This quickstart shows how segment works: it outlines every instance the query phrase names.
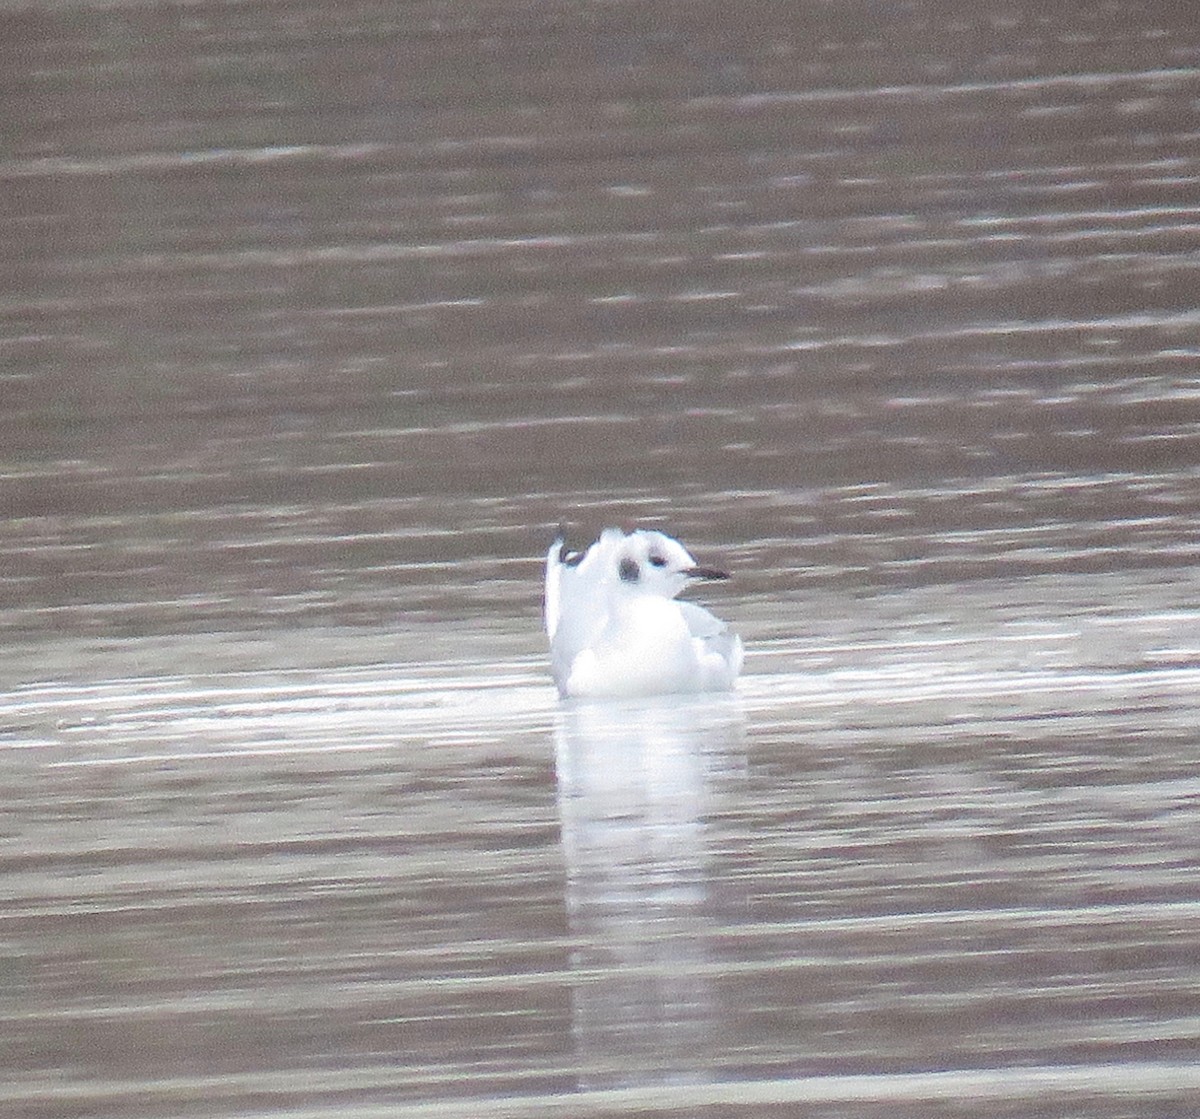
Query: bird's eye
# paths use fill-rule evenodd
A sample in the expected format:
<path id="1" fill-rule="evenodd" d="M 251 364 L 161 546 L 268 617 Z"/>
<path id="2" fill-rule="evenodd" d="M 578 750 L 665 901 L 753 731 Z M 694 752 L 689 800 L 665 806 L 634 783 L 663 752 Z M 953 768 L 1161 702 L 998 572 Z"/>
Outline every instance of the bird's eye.
<path id="1" fill-rule="evenodd" d="M 667 562 L 666 558 L 664 556 L 657 554 L 651 554 L 649 557 L 649 562 L 655 567 L 660 568 L 666 566 Z"/>

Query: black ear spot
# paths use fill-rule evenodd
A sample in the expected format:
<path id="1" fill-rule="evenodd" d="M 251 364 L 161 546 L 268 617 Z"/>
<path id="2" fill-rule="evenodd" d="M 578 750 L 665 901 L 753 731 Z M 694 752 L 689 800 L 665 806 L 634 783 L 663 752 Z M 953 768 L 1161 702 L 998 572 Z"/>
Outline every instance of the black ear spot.
<path id="1" fill-rule="evenodd" d="M 620 579 L 625 582 L 632 583 L 636 583 L 640 577 L 640 571 L 638 563 L 629 557 L 625 557 L 619 562 L 618 572 Z"/>

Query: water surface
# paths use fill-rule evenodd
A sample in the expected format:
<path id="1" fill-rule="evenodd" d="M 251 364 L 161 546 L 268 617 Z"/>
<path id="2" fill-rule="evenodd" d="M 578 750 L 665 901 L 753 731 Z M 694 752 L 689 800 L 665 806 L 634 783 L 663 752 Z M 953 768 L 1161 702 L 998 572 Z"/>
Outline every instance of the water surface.
<path id="1" fill-rule="evenodd" d="M 962 5 L 785 5 L 593 6 L 443 1 L 412 6 L 49 4 L 1 13 L 4 214 L 0 218 L 0 774 L 6 807 L 0 834 L 0 1097 L 6 1114 L 36 1116 L 845 1116 L 1184 1116 L 1200 1090 L 1198 615 L 1200 37 L 1182 7 L 1114 4 L 981 13 Z M 708 599 L 747 639 L 747 674 L 734 696 L 607 707 L 560 705 L 546 671 L 539 619 L 539 558 L 563 518 L 581 545 L 605 522 L 658 524 L 738 576 Z"/>

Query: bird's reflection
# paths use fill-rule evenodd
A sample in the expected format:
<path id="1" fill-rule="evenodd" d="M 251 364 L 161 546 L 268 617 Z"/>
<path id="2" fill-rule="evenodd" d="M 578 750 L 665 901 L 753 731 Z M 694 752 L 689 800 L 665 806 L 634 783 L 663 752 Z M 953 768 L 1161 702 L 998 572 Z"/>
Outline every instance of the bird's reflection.
<path id="1" fill-rule="evenodd" d="M 570 705 L 561 711 L 556 728 L 558 802 L 567 875 L 566 905 L 573 942 L 572 1025 L 582 1088 L 703 1080 L 718 1045 L 720 1011 L 710 949 L 715 920 L 708 905 L 708 826 L 722 782 L 739 771 L 743 721 L 736 697 L 717 697 L 666 697 L 634 703 Z"/>

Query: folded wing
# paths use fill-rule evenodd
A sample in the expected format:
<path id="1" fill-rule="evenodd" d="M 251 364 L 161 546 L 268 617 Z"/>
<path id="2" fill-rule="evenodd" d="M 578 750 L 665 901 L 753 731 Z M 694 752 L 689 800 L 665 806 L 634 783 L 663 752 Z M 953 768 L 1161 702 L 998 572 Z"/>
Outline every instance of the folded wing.
<path id="1" fill-rule="evenodd" d="M 618 529 L 607 529 L 583 555 L 568 555 L 561 533 L 550 547 L 546 562 L 544 610 L 545 628 L 551 644 L 551 663 L 556 682 L 563 688 L 576 656 L 595 641 L 603 630 L 608 619 L 603 583 L 606 556 L 620 544 L 625 535 Z"/>
<path id="2" fill-rule="evenodd" d="M 697 657 L 706 678 L 706 686 L 717 687 L 729 687 L 740 673 L 744 657 L 744 648 L 741 639 L 720 619 L 704 608 L 693 603 L 684 601 L 679 603 L 680 608 L 693 639 Z"/>

